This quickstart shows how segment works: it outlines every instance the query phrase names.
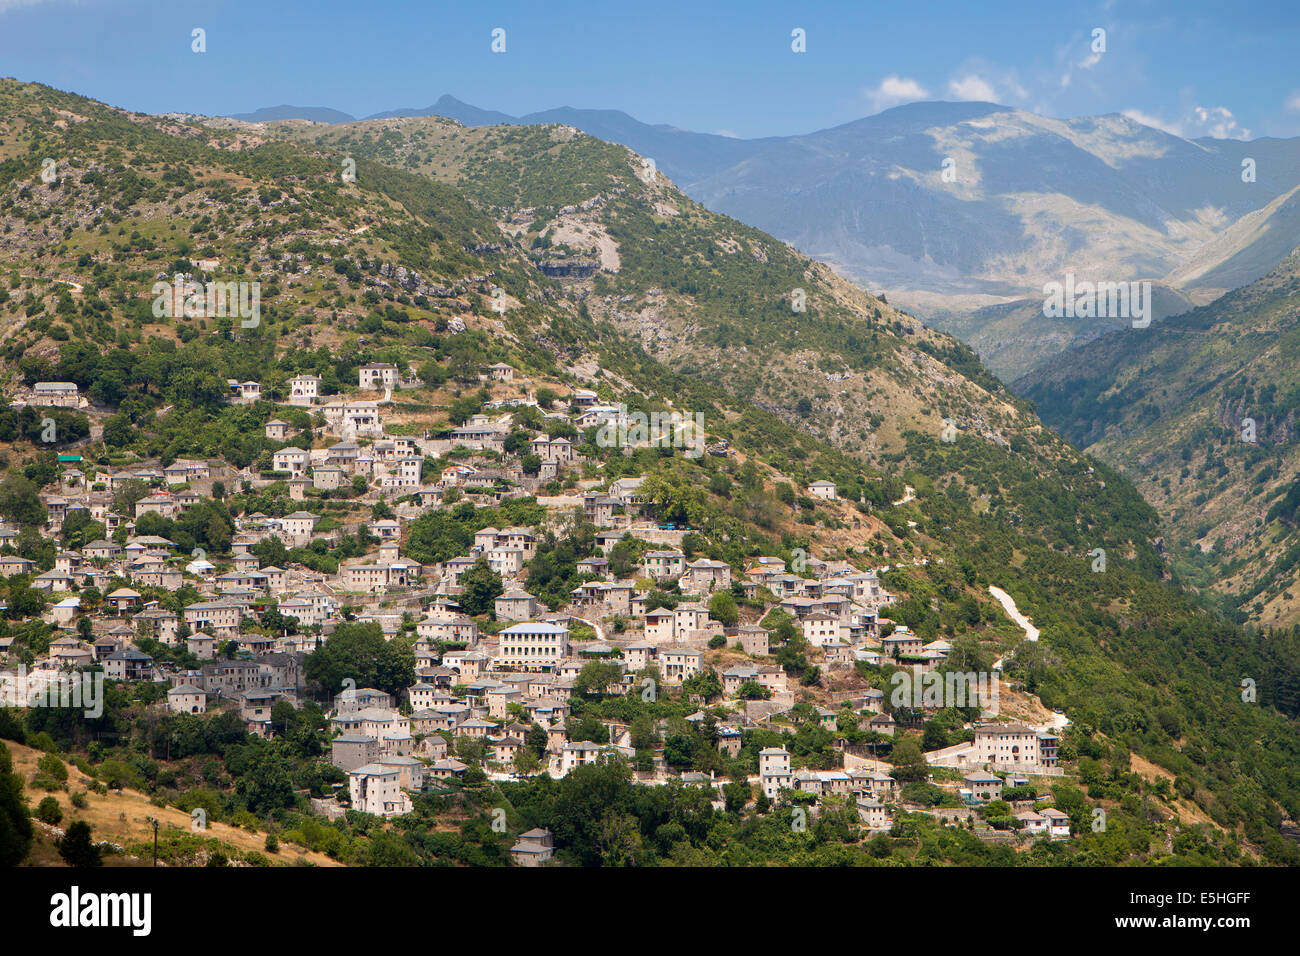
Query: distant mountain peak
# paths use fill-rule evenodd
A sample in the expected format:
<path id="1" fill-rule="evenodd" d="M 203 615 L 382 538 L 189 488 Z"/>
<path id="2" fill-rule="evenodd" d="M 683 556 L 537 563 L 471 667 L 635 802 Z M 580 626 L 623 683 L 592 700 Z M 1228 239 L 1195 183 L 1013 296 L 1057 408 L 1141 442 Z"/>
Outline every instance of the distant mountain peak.
<path id="1" fill-rule="evenodd" d="M 350 114 L 327 107 L 316 107 L 294 106 L 285 104 L 272 107 L 264 107 L 250 113 L 231 113 L 230 118 L 246 122 L 270 122 L 293 119 L 301 119 L 332 124 L 339 123 L 354 122 L 356 118 Z"/>
<path id="2" fill-rule="evenodd" d="M 365 117 L 365 119 L 386 119 L 406 117 L 440 116 L 454 120 L 466 126 L 507 125 L 514 125 L 520 122 L 517 118 L 502 112 L 482 109 L 459 99 L 449 94 L 444 93 L 430 106 L 423 108 L 401 108 L 382 112 Z"/>

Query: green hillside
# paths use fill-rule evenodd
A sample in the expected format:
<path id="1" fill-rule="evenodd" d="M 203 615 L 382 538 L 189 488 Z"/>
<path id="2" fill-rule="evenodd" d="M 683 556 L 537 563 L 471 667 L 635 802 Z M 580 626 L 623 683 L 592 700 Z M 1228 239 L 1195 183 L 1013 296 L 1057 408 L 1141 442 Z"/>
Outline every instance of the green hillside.
<path id="1" fill-rule="evenodd" d="M 1110 828 L 1030 859 L 937 833 L 895 842 L 899 862 L 1181 863 L 1295 862 L 1300 855 L 1279 827 L 1300 815 L 1300 639 L 1293 633 L 1266 640 L 1203 608 L 1158 548 L 1158 514 L 1124 475 L 1062 441 L 952 337 L 933 331 L 764 234 L 697 206 L 629 152 L 559 126 L 468 129 L 431 117 L 318 127 L 292 121 L 261 128 L 198 117 L 139 116 L 36 85 L 0 80 L 0 329 L 0 361 L 7 390 L 49 380 L 74 382 L 92 398 L 91 408 L 66 415 L 55 442 L 42 441 L 32 418 L 0 419 L 6 471 L 0 513 L 29 530 L 15 549 L 48 568 L 57 545 L 34 534 L 26 486 L 55 487 L 61 447 L 107 469 L 156 458 L 215 457 L 266 472 L 281 442 L 262 437 L 268 419 L 290 416 L 293 442 L 319 440 L 320 420 L 284 404 L 292 376 L 318 374 L 326 397 L 352 393 L 362 363 L 391 362 L 423 383 L 393 395 L 394 426 L 412 434 L 445 431 L 505 392 L 479 388 L 480 368 L 505 361 L 558 396 L 576 386 L 643 410 L 680 409 L 703 415 L 710 442 L 730 442 L 730 455 L 692 458 L 664 447 L 626 455 L 575 433 L 591 482 L 642 474 L 661 519 L 691 526 L 691 553 L 733 563 L 797 548 L 869 568 L 887 563 L 894 618 L 927 639 L 957 640 L 982 669 L 1003 655 L 1013 684 L 1073 721 L 1062 748 L 1093 801 L 1107 801 Z M 832 862 L 841 854 L 829 832 L 814 847 L 790 847 L 782 821 L 750 819 L 658 845 L 648 862 L 691 856 L 695 862 Z M 259 321 L 156 316 L 153 284 L 178 272 L 262 284 Z M 232 515 L 286 514 L 298 508 L 282 485 L 258 493 L 233 487 L 167 528 L 182 545 L 228 557 Z M 629 810 L 649 834 L 673 813 L 623 780 L 566 783 L 503 786 L 514 807 L 610 798 Z M 415 520 L 406 546 L 417 559 L 453 550 L 487 523 L 525 521 L 530 503 L 431 513 Z M 535 570 L 537 588 L 560 601 L 577 584 L 571 553 Z M 9 582 L 6 633 L 36 645 L 50 636 L 19 611 L 26 584 Z M 1007 589 L 1044 635 L 1029 643 L 988 596 L 989 584 Z M 326 520 L 371 516 L 344 493 L 320 503 Z M 325 570 L 365 548 L 347 537 L 334 554 L 290 554 Z M 835 481 L 842 501 L 830 507 L 796 491 L 817 478 Z M 230 380 L 261 382 L 262 402 L 228 405 Z M 126 701 L 103 732 L 128 735 L 138 701 Z M 415 839 L 404 850 L 426 861 L 456 854 Z M 1164 785 L 1139 773 L 1132 755 L 1169 772 Z M 49 726 L 69 746 L 87 745 L 71 729 Z M 1258 701 L 1242 702 L 1242 678 L 1257 682 Z M 43 159 L 55 159 L 56 181 L 42 181 Z M 491 805 L 483 792 L 469 797 L 475 815 Z M 1096 548 L 1108 556 L 1104 573 L 1091 571 Z M 1267 400 L 1282 408 L 1289 393 L 1279 385 Z M 1070 789 L 1073 809 L 1086 816 L 1083 793 Z M 499 860 L 460 848 L 465 863 Z M 591 824 L 569 806 L 575 834 Z M 519 441 L 546 430 L 539 415 Z M 307 716 L 294 734 L 319 732 Z M 355 183 L 340 174 L 355 159 Z"/>
<path id="2" fill-rule="evenodd" d="M 1294 357 L 1300 353 L 1300 258 L 1292 255 L 1267 277 L 1146 332 L 1106 336 L 1016 383 L 1017 390 L 1035 401 L 1043 417 L 1072 441 L 1124 470 L 1163 516 L 1167 548 L 1182 579 L 1215 595 L 1232 616 L 1269 628 L 1291 628 L 1300 618 L 1294 587 L 1300 570 L 1296 476 L 1300 463 L 1295 439 L 1300 408 L 1300 377 Z"/>

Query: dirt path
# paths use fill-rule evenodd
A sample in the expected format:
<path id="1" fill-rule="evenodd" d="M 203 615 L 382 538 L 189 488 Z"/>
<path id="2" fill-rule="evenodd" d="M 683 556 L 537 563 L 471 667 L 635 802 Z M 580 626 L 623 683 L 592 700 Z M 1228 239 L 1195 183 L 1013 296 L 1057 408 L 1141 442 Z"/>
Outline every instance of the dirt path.
<path id="1" fill-rule="evenodd" d="M 26 275 L 20 275 L 20 278 L 34 279 L 40 281 L 48 281 L 69 286 L 77 293 L 80 294 L 84 291 L 83 285 L 75 281 L 47 277 Z"/>

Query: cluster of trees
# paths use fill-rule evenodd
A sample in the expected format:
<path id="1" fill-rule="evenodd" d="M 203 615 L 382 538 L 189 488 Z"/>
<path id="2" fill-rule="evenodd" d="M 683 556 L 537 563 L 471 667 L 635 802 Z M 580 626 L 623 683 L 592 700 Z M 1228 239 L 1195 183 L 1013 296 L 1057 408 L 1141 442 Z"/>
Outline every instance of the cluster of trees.
<path id="1" fill-rule="evenodd" d="M 0 442 L 10 443 L 22 440 L 39 447 L 58 447 L 83 439 L 91 433 L 89 419 L 84 414 L 63 408 L 36 408 L 28 406 L 19 409 L 7 408 L 0 410 Z"/>
<path id="2" fill-rule="evenodd" d="M 346 622 L 339 625 L 325 642 L 307 657 L 304 666 L 304 675 L 331 696 L 338 693 L 350 679 L 354 688 L 373 687 L 398 696 L 415 681 L 414 643 L 409 636 L 401 635 L 386 640 L 379 623 Z"/>
<path id="3" fill-rule="evenodd" d="M 538 525 L 545 519 L 546 509 L 536 503 L 535 498 L 509 499 L 496 508 L 476 508 L 472 502 L 462 502 L 449 509 L 426 511 L 408 525 L 406 554 L 413 560 L 423 563 L 439 563 L 467 553 L 472 546 L 475 532 L 489 526 L 500 528 L 512 526 L 530 527 Z"/>

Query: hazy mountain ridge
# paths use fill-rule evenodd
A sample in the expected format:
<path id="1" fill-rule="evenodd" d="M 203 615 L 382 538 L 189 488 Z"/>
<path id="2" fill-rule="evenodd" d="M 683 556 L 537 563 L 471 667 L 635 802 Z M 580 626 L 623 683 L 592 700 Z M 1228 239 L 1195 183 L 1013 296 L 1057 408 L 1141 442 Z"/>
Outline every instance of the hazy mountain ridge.
<path id="1" fill-rule="evenodd" d="M 337 123 L 354 121 L 355 117 L 341 111 L 323 107 L 307 107 L 282 105 L 275 107 L 268 107 L 259 109 L 250 113 L 231 114 L 231 118 L 246 122 L 269 122 L 293 119 L 299 119 L 324 123 Z"/>
<path id="2" fill-rule="evenodd" d="M 1112 332 L 1131 327 L 1131 319 L 1096 317 L 1086 319 L 1044 316 L 1043 298 L 1030 298 L 962 310 L 955 307 L 950 311 L 936 305 L 925 311 L 930 325 L 956 336 L 980 354 L 990 369 L 1005 381 L 1014 381 L 1053 361 L 1058 354 Z M 1177 316 L 1196 306 L 1196 302 L 1181 291 L 1158 282 L 1151 285 L 1151 320 L 1158 322 Z"/>
<path id="3" fill-rule="evenodd" d="M 1061 121 L 990 103 L 919 102 L 810 134 L 743 140 L 643 123 L 620 111 L 565 108 L 512 117 L 444 96 L 430 108 L 378 115 L 444 115 L 468 126 L 561 122 L 650 158 L 685 192 L 704 205 L 775 235 L 872 289 L 886 289 L 894 301 L 969 342 L 1001 375 L 1013 377 L 1027 373 L 1046 357 L 1096 335 L 1096 329 L 1075 319 L 1045 330 L 981 323 L 998 312 L 969 314 L 970 295 L 1008 302 L 1037 297 L 1044 282 L 1060 281 L 1068 271 L 1095 281 L 1152 280 L 1177 291 L 1161 313 L 1174 314 L 1180 294 L 1189 306 L 1256 279 L 1274 267 L 1300 240 L 1300 213 L 1293 193 L 1300 181 L 1300 140 L 1188 140 L 1114 114 Z M 1243 160 L 1254 160 L 1255 181 L 1243 182 Z M 944 181 L 943 163 L 951 159 L 953 182 Z"/>

